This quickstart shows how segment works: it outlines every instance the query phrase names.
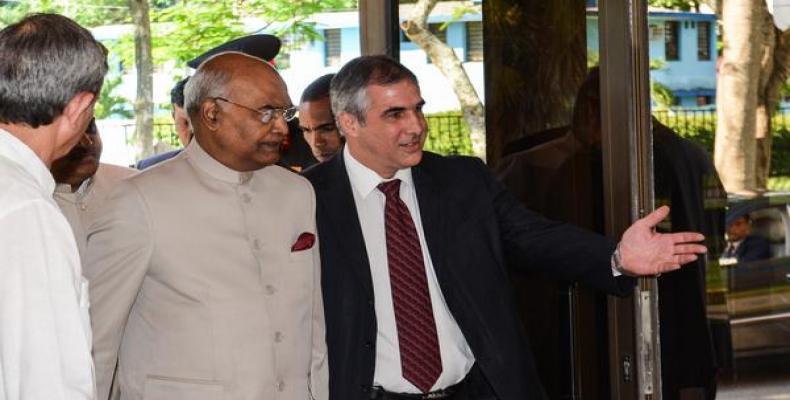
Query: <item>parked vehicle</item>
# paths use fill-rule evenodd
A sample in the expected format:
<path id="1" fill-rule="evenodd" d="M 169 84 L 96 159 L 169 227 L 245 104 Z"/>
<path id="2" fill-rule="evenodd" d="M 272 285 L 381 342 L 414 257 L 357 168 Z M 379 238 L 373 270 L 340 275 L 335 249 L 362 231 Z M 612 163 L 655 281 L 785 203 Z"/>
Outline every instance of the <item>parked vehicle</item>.
<path id="1" fill-rule="evenodd" d="M 728 247 L 737 244 L 741 249 L 734 252 L 725 250 L 717 262 L 711 262 L 708 271 L 708 293 L 709 313 L 719 342 L 726 342 L 725 336 L 729 336 L 732 354 L 736 358 L 790 352 L 790 242 L 790 193 L 773 193 L 749 199 L 733 196 L 728 200 L 727 225 L 732 229 L 735 223 L 747 222 L 749 235 L 733 243 L 733 234 L 729 235 Z M 721 321 L 728 320 L 729 332 L 721 332 Z M 745 245 L 751 246 L 751 256 L 744 256 Z"/>

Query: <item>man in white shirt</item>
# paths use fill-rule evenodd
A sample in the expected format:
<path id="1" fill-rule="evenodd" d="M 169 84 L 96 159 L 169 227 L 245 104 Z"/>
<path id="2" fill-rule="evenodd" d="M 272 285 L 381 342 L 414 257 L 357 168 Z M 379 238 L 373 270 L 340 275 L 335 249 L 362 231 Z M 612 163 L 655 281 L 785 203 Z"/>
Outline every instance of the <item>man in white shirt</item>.
<path id="1" fill-rule="evenodd" d="M 91 355 L 91 334 L 88 313 L 87 283 L 82 276 L 78 253 L 72 232 L 52 197 L 55 183 L 49 169 L 53 160 L 66 154 L 80 139 L 93 115 L 93 108 L 107 70 L 105 49 L 82 27 L 65 17 L 51 14 L 34 14 L 0 31 L 0 189 L 0 332 L 0 400 L 30 399 L 63 400 L 93 399 L 95 388 Z"/>

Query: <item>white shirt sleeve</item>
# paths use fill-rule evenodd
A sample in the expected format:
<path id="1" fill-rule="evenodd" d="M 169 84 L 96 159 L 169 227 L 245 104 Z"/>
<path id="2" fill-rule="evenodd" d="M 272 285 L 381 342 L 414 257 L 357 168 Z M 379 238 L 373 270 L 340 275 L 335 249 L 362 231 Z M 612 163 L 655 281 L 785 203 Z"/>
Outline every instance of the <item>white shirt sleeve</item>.
<path id="1" fill-rule="evenodd" d="M 69 226 L 54 204 L 43 199 L 31 201 L 12 210 L 0 210 L 0 400 L 37 399 L 60 400 L 94 399 L 93 366 L 90 353 L 90 329 L 88 316 L 87 283 L 82 277 L 76 245 Z"/>

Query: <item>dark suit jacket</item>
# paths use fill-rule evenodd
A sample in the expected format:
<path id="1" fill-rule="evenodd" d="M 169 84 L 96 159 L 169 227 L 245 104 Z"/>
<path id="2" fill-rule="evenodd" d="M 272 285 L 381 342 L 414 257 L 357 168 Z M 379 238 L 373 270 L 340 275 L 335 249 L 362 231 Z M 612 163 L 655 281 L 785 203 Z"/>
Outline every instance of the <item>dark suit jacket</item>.
<path id="1" fill-rule="evenodd" d="M 140 170 L 146 169 L 152 166 L 172 158 L 181 153 L 182 149 L 177 149 L 166 152 L 154 155 L 139 161 L 137 163 L 133 168 Z"/>
<path id="2" fill-rule="evenodd" d="M 665 400 L 682 399 L 685 391 L 704 388 L 709 399 L 715 395 L 715 377 L 718 361 L 706 308 L 706 285 L 707 257 L 701 257 L 694 262 L 684 265 L 681 270 L 662 275 L 658 280 L 662 376 L 662 393 Z M 702 232 L 706 237 L 706 245 L 714 259 L 723 250 L 726 194 L 710 158 L 701 147 L 681 137 L 655 119 L 653 125 L 655 163 L 655 197 L 658 204 L 669 204 L 672 211 L 667 223 L 659 226 L 672 232 L 691 231 Z"/>
<path id="3" fill-rule="evenodd" d="M 523 328 L 518 318 L 505 260 L 519 260 L 519 267 L 543 271 L 561 279 L 579 280 L 597 288 L 620 294 L 628 294 L 634 282 L 630 278 L 613 279 L 610 267 L 610 258 L 615 244 L 605 238 L 571 226 L 550 221 L 526 209 L 498 184 L 479 159 L 467 157 L 443 157 L 426 152 L 421 162 L 412 171 L 426 239 L 442 292 L 449 308 L 471 348 L 482 372 L 500 400 L 540 399 L 545 397 L 537 377 Z M 373 380 L 377 329 L 370 268 L 351 188 L 341 152 L 333 158 L 306 171 L 305 176 L 313 183 L 317 198 L 317 217 L 322 265 L 322 285 L 325 308 L 330 374 L 330 398 L 334 400 L 365 399 Z"/>
<path id="4" fill-rule="evenodd" d="M 761 236 L 755 235 L 749 235 L 738 246 L 735 251 L 735 257 L 738 262 L 746 262 L 764 260 L 771 258 L 770 244 L 769 244 L 768 240 Z"/>

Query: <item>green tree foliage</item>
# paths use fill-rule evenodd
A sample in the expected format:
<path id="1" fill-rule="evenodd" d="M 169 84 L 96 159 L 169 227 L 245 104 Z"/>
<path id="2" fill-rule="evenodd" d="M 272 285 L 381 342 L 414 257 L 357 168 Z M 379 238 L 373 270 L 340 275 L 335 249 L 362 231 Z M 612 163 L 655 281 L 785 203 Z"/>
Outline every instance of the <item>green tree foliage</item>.
<path id="1" fill-rule="evenodd" d="M 184 67 L 187 61 L 220 44 L 250 33 L 245 28 L 245 22 L 253 18 L 266 23 L 262 30 L 286 39 L 284 44 L 292 46 L 300 44 L 304 41 L 321 40 L 321 36 L 307 19 L 315 13 L 356 7 L 356 0 L 255 0 L 237 1 L 191 0 L 189 1 L 178 1 L 167 7 L 152 8 L 152 39 L 154 62 L 156 66 Z M 130 33 L 110 45 L 112 52 L 117 54 L 125 65 L 133 65 L 134 55 L 134 44 Z"/>
<path id="2" fill-rule="evenodd" d="M 241 18 L 233 2 L 208 0 L 195 0 L 187 2 L 180 2 L 174 6 L 154 12 L 152 16 L 152 41 L 154 52 L 154 64 L 159 65 L 171 61 L 178 65 L 183 65 L 188 61 L 207 50 L 230 40 L 244 35 L 244 28 Z M 127 46 L 133 45 L 129 36 Z"/>
<path id="3" fill-rule="evenodd" d="M 5 26 L 18 20 L 27 14 L 35 12 L 46 12 L 62 14 L 73 19 L 82 25 L 88 27 L 110 24 L 128 22 L 129 18 L 127 0 L 74 0 L 65 2 L 61 0 L 32 0 L 28 1 L 0 2 L 0 25 Z M 162 1 L 153 1 L 154 4 L 166 3 Z"/>
<path id="4" fill-rule="evenodd" d="M 99 98 L 95 106 L 95 118 L 102 119 L 112 116 L 117 116 L 125 118 L 132 118 L 133 114 L 131 110 L 131 106 L 126 98 L 117 95 L 112 92 L 120 85 L 122 81 L 121 75 L 108 76 L 105 81 Z"/>
<path id="5" fill-rule="evenodd" d="M 283 51 L 299 46 L 306 41 L 322 40 L 321 36 L 308 19 L 312 14 L 332 10 L 352 9 L 357 7 L 357 0 L 240 0 L 236 1 L 216 0 L 151 0 L 152 39 L 154 64 L 159 69 L 185 68 L 185 63 L 205 51 L 222 43 L 250 33 L 245 28 L 245 21 L 251 17 L 266 22 L 265 31 L 285 39 Z M 131 19 L 127 0 L 32 0 L 28 1 L 0 1 L 0 27 L 10 24 L 33 12 L 49 12 L 63 14 L 88 27 L 116 24 L 129 24 Z M 97 107 L 97 117 L 102 118 L 112 115 L 131 117 L 129 102 L 123 98 L 112 94 L 121 81 L 120 76 L 108 77 Z M 134 65 L 134 43 L 130 29 L 129 34 L 105 44 L 110 50 L 112 62 L 129 67 Z"/>
<path id="6" fill-rule="evenodd" d="M 686 11 L 698 10 L 702 2 L 693 0 L 648 0 L 648 4 L 655 7 L 674 9 Z"/>
<path id="7" fill-rule="evenodd" d="M 179 66 L 210 48 L 248 33 L 245 29 L 245 19 L 255 18 L 265 22 L 264 30 L 282 38 L 287 36 L 289 46 L 295 46 L 306 41 L 321 40 L 321 36 L 308 20 L 315 13 L 333 10 L 353 9 L 357 7 L 357 0 L 240 0 L 236 1 L 216 0 L 151 0 L 154 58 L 155 65 L 162 66 L 169 64 Z M 59 0 L 31 0 L 27 1 L 0 2 L 0 26 L 5 26 L 32 12 L 51 12 L 66 15 L 87 27 L 130 23 L 128 0 L 73 0 L 66 2 Z M 130 34 L 116 42 L 107 44 L 126 66 L 134 65 L 133 41 Z"/>

